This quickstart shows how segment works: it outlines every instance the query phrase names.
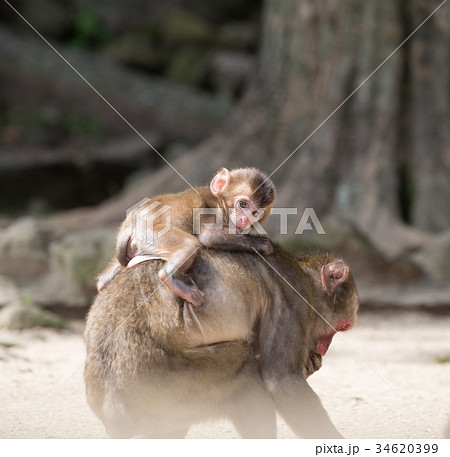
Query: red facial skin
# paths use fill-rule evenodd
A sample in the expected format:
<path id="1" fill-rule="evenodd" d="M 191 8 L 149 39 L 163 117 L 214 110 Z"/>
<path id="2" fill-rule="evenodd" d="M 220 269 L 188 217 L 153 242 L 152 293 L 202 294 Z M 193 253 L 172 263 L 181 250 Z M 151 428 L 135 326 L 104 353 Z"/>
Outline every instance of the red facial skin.
<path id="1" fill-rule="evenodd" d="M 353 322 L 348 319 L 344 319 L 339 321 L 336 327 L 334 332 L 327 335 L 319 339 L 316 346 L 315 352 L 323 357 L 326 353 L 331 343 L 333 338 L 337 332 L 341 332 L 349 330 L 353 326 Z"/>
<path id="2" fill-rule="evenodd" d="M 264 214 L 264 210 L 259 208 L 245 195 L 235 197 L 234 202 L 233 208 L 230 212 L 230 225 L 234 226 L 237 233 L 241 233 L 248 229 L 262 218 Z"/>

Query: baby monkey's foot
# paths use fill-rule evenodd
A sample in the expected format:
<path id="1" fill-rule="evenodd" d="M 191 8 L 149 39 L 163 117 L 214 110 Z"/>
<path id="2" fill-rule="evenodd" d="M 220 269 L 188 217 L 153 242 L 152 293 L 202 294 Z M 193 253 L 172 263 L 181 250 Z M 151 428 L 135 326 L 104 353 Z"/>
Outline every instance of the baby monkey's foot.
<path id="1" fill-rule="evenodd" d="M 190 285 L 181 279 L 177 277 L 172 276 L 168 276 L 166 271 L 163 268 L 159 273 L 159 277 L 169 289 L 173 291 L 177 295 L 189 302 L 196 308 L 200 307 L 204 302 L 204 293 L 194 284 Z"/>

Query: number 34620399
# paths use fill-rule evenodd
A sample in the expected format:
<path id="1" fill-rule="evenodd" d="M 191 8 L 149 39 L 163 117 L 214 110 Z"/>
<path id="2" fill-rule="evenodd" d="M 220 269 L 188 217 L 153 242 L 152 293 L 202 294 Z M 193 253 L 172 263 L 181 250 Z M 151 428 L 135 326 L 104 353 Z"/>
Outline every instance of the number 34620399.
<path id="1" fill-rule="evenodd" d="M 439 449 L 437 444 L 430 444 L 426 443 L 422 444 L 418 443 L 414 444 L 410 443 L 411 444 L 387 444 L 383 446 L 382 444 L 376 444 L 376 453 L 406 454 L 420 454 L 437 453 Z"/>

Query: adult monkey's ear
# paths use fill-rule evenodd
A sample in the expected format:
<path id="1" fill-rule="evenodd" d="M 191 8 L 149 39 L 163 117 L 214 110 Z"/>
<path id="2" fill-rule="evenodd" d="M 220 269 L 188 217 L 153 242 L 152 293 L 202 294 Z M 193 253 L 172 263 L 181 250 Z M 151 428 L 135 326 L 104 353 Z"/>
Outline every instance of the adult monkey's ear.
<path id="1" fill-rule="evenodd" d="M 347 279 L 349 269 L 345 263 L 339 260 L 330 263 L 322 267 L 321 272 L 321 279 L 322 283 L 329 291 L 333 292 L 336 287 Z"/>
<path id="2" fill-rule="evenodd" d="M 231 176 L 229 170 L 225 168 L 223 168 L 220 172 L 215 175 L 210 184 L 210 189 L 212 193 L 216 196 L 217 196 L 225 190 L 228 186 L 230 182 L 231 178 Z"/>

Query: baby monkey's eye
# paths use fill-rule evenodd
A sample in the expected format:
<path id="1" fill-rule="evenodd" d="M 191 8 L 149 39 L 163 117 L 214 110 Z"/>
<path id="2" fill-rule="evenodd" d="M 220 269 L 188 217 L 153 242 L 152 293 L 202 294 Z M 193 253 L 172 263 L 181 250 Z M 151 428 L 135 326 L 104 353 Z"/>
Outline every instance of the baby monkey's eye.
<path id="1" fill-rule="evenodd" d="M 239 206 L 242 208 L 247 208 L 248 206 L 247 202 L 245 201 L 239 201 Z"/>
<path id="2" fill-rule="evenodd" d="M 259 216 L 259 212 L 258 211 L 254 211 L 253 213 L 252 211 L 252 216 L 256 218 L 257 217 Z"/>

